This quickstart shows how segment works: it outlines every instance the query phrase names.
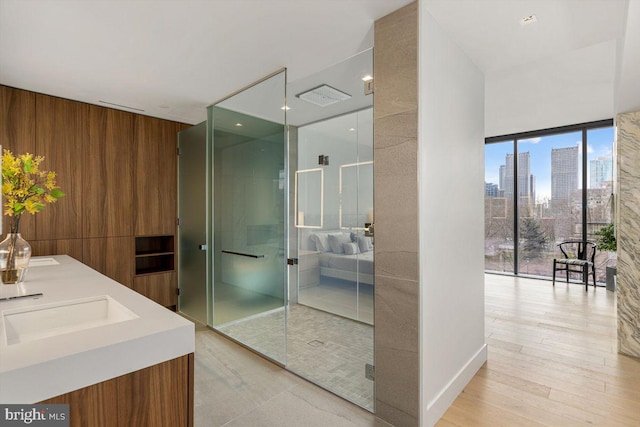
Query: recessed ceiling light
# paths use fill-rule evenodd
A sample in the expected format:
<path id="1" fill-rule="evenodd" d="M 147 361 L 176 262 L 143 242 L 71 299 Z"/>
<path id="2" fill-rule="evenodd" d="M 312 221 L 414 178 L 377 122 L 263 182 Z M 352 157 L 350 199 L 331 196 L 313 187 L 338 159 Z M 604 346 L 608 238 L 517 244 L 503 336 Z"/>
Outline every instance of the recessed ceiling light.
<path id="1" fill-rule="evenodd" d="M 325 84 L 296 95 L 300 99 L 321 107 L 325 107 L 351 98 L 351 95 L 343 92 Z"/>
<path id="2" fill-rule="evenodd" d="M 373 77 L 370 75 L 364 75 L 366 76 L 362 77 L 362 80 L 366 82 L 369 81 L 373 80 Z"/>
<path id="3" fill-rule="evenodd" d="M 281 110 L 287 111 L 291 109 L 291 108 L 286 105 L 285 105 L 281 107 Z"/>
<path id="4" fill-rule="evenodd" d="M 536 16 L 534 15 L 528 15 L 530 16 L 523 17 L 520 21 L 522 25 L 530 24 L 536 22 L 537 20 Z"/>
<path id="5" fill-rule="evenodd" d="M 351 132 L 355 131 L 355 128 L 350 128 L 349 131 Z"/>
<path id="6" fill-rule="evenodd" d="M 243 125 L 243 124 L 238 122 L 238 123 L 235 124 L 236 127 L 242 127 Z"/>

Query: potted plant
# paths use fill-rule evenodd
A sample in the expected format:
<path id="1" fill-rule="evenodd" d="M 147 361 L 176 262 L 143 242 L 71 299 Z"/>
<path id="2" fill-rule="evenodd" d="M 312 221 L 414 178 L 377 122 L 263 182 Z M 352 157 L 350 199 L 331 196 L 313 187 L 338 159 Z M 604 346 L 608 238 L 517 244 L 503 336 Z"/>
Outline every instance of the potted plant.
<path id="1" fill-rule="evenodd" d="M 609 259 L 615 261 L 613 266 L 606 265 L 606 288 L 611 291 L 615 291 L 615 277 L 617 270 L 615 263 L 616 258 L 617 244 L 615 233 L 615 228 L 613 223 L 610 223 L 594 233 L 597 237 L 596 241 L 598 250 L 607 251 L 610 255 Z"/>
<path id="2" fill-rule="evenodd" d="M 43 210 L 47 203 L 52 203 L 65 194 L 56 185 L 56 172 L 40 170 L 40 165 L 44 158 L 40 156 L 34 156 L 28 153 L 14 156 L 11 151 L 5 149 L 2 158 L 2 179 L 1 184 L 4 207 L 4 214 L 9 217 L 9 232 L 5 240 L 0 243 L 0 278 L 3 284 L 15 284 L 23 282 L 31 254 L 31 247 L 21 236 L 19 226 L 22 213 L 28 212 L 33 215 Z"/>

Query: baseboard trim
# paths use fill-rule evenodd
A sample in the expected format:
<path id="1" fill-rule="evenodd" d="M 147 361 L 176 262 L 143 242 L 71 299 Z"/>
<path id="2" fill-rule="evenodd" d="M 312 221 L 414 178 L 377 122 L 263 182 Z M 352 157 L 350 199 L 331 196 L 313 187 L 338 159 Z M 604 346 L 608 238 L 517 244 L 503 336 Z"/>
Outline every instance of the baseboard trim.
<path id="1" fill-rule="evenodd" d="M 429 402 L 422 418 L 423 422 L 421 425 L 430 427 L 435 425 L 478 371 L 487 360 L 487 346 L 485 343 L 468 362 L 458 372 L 454 377 L 441 391 L 436 397 Z"/>

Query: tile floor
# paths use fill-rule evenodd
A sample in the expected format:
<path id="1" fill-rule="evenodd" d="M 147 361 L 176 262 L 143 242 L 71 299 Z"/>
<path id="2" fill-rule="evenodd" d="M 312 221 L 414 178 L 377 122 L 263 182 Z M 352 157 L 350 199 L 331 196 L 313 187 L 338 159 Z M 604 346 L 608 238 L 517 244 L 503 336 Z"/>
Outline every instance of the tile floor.
<path id="1" fill-rule="evenodd" d="M 388 423 L 378 419 L 371 413 L 316 386 L 285 370 L 221 336 L 201 324 L 196 329 L 195 376 L 195 427 L 275 427 L 343 427 L 359 426 L 390 427 Z"/>
<path id="2" fill-rule="evenodd" d="M 222 324 L 265 312 L 283 306 L 284 302 L 282 298 L 276 298 L 222 282 L 217 282 L 214 286 L 214 325 Z"/>
<path id="3" fill-rule="evenodd" d="M 358 285 L 354 282 L 321 276 L 319 285 L 299 289 L 299 303 L 367 323 L 373 325 L 374 317 L 374 308 L 373 285 L 361 284 Z"/>
<path id="4" fill-rule="evenodd" d="M 274 311 L 239 322 L 219 327 L 220 331 L 240 342 L 286 365 L 288 369 L 304 377 L 369 410 L 373 410 L 373 394 L 374 382 L 365 378 L 365 364 L 373 364 L 373 326 L 301 305 L 289 306 L 285 325 L 285 309 Z M 287 340 L 285 341 L 285 326 Z"/>

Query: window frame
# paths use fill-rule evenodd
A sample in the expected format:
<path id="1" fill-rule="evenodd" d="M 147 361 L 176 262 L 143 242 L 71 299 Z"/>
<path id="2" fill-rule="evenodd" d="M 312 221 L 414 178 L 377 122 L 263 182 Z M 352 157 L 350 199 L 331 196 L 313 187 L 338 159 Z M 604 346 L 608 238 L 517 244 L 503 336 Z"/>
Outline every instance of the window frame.
<path id="1" fill-rule="evenodd" d="M 581 199 L 582 241 L 587 241 L 588 208 L 588 187 L 587 176 L 588 165 L 587 134 L 589 130 L 604 128 L 614 126 L 614 119 L 607 119 L 576 124 L 523 132 L 490 137 L 485 138 L 485 146 L 489 144 L 511 142 L 513 143 L 513 188 L 518 189 L 518 141 L 523 140 L 560 134 L 574 132 L 581 132 L 581 153 L 582 173 L 580 178 L 582 183 Z M 514 242 L 513 265 L 513 273 L 501 273 L 504 274 L 518 276 L 522 275 L 519 270 L 519 233 L 519 197 L 513 197 L 513 238 Z M 494 272 L 484 270 L 488 273 Z"/>

